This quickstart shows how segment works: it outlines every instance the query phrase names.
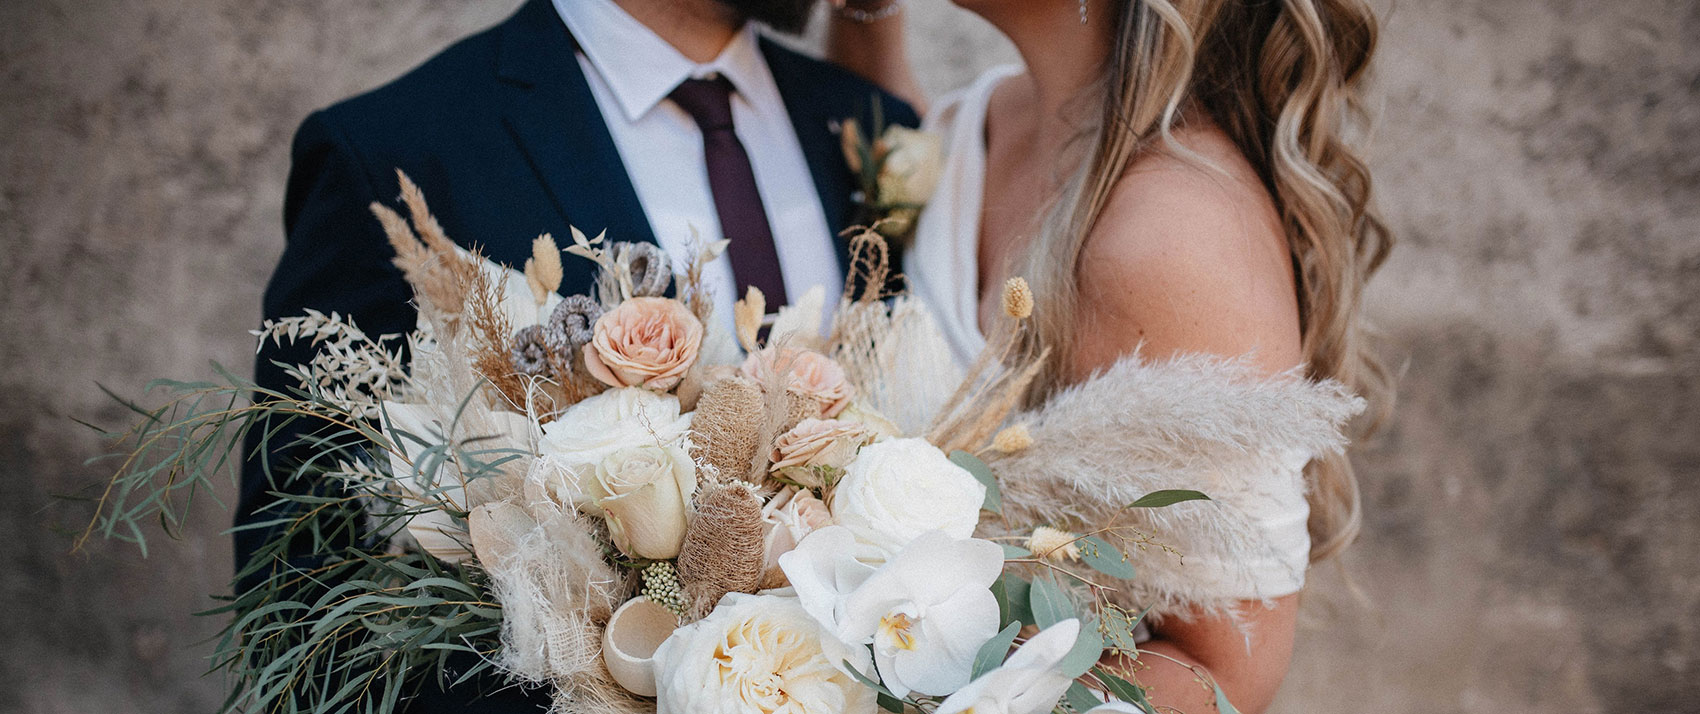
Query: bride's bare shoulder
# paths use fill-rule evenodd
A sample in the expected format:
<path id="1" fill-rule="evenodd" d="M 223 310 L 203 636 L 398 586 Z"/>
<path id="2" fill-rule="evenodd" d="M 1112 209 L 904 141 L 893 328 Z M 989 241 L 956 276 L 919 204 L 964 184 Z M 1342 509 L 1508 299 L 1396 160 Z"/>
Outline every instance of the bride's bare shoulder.
<path id="1" fill-rule="evenodd" d="M 1149 358 L 1180 352 L 1204 352 L 1229 356 L 1252 354 L 1259 365 L 1272 372 L 1287 369 L 1301 360 L 1298 308 L 1291 255 L 1277 208 L 1254 167 L 1223 132 L 1209 124 L 1175 132 L 1179 149 L 1153 150 L 1138 158 L 1116 184 L 1099 222 L 1083 248 L 1080 270 L 1081 308 L 1089 329 L 1081 329 L 1083 359 L 1103 364 L 1142 342 Z"/>

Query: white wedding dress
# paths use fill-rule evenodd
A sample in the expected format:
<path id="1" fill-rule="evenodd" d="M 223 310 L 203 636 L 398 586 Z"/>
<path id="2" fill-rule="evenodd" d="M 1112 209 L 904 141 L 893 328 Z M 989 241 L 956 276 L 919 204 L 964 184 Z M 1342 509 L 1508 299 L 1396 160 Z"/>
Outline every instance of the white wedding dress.
<path id="1" fill-rule="evenodd" d="M 1034 434 L 1057 433 L 1025 454 L 1004 459 L 1005 501 L 1026 499 L 1018 505 L 1039 521 L 1066 519 L 1090 523 L 1115 515 L 1133 497 L 1160 488 L 1191 488 L 1212 495 L 1213 505 L 1183 504 L 1141 515 L 1158 540 L 1181 551 L 1183 558 L 1139 553 L 1140 582 L 1131 590 L 1158 614 L 1182 615 L 1196 610 L 1232 612 L 1240 600 L 1270 600 L 1302 589 L 1310 547 L 1304 466 L 1315 456 L 1342 448 L 1341 415 L 1361 408 L 1361 403 L 1335 383 L 1259 379 L 1240 362 L 1197 356 L 1150 364 L 1130 357 L 1090 382 L 1066 391 L 1040 410 L 1019 417 L 1034 427 Z M 939 186 L 918 220 L 916 236 L 903 261 L 911 292 L 931 310 L 958 366 L 968 365 L 987 343 L 978 324 L 980 298 L 977 253 L 986 164 L 986 118 L 989 99 L 1000 81 L 1020 73 L 1020 66 L 1002 66 L 987 71 L 971 85 L 940 100 L 923 126 L 941 136 L 945 154 Z M 1106 446 L 1124 434 L 1140 448 Z M 1260 399 L 1282 390 L 1291 390 L 1284 399 Z M 1133 405 L 1101 403 L 1129 399 Z"/>

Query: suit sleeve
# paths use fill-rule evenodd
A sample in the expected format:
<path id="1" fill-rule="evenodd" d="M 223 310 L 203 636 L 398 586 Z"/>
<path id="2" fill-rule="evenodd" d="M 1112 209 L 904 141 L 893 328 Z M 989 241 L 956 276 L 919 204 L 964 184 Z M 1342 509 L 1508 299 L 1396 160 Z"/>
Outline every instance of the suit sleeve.
<path id="1" fill-rule="evenodd" d="M 377 196 L 372 175 L 353 145 L 322 111 L 307 118 L 296 134 L 284 205 L 285 249 L 264 295 L 263 315 L 266 320 L 302 315 L 307 308 L 343 315 L 369 336 L 404 333 L 415 326 L 409 288 L 392 262 L 393 252 L 368 206 Z M 304 455 L 290 445 L 317 426 L 298 419 L 269 436 L 266 452 L 259 451 L 261 434 L 271 429 L 253 429 L 248 436 L 236 522 L 237 526 L 274 519 L 281 515 L 266 509 L 278 499 L 272 492 L 310 493 L 326 488 L 309 476 L 296 474 Z M 276 345 L 268 341 L 256 357 L 255 382 L 258 387 L 288 394 L 297 386 L 278 363 L 299 364 L 311 361 L 315 349 L 305 342 Z M 234 538 L 239 573 L 271 535 L 264 530 L 237 530 Z M 328 548 L 291 544 L 288 561 L 297 565 L 312 565 Z M 238 582 L 241 593 L 263 577 L 263 571 Z"/>

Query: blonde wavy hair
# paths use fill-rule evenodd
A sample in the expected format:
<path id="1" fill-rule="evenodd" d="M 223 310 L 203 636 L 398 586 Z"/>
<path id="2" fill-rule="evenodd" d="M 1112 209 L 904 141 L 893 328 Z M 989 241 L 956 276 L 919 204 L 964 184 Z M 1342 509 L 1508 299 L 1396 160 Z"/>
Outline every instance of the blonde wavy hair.
<path id="1" fill-rule="evenodd" d="M 1038 293 L 1033 336 L 1055 354 L 1070 354 L 1074 341 L 1078 259 L 1120 176 L 1147 151 L 1165 146 L 1181 150 L 1171 133 L 1186 112 L 1203 112 L 1221 127 L 1256 169 L 1279 210 L 1294 263 L 1307 375 L 1345 382 L 1384 413 L 1391 396 L 1390 378 L 1367 344 L 1359 315 L 1364 285 L 1391 249 L 1392 238 L 1371 205 L 1371 176 L 1342 134 L 1365 116 L 1358 91 L 1376 44 L 1377 28 L 1372 12 L 1359 0 L 1121 0 L 1115 14 L 1115 42 L 1099 84 L 1091 88 L 1088 102 L 1102 96 L 1098 121 L 1083 136 L 1089 159 L 1069 178 L 1042 220 L 1025 265 L 1016 266 Z M 1341 552 L 1355 538 L 1361 522 L 1358 484 L 1349 460 L 1343 454 L 1310 464 L 1312 561 L 1322 560 Z M 1062 370 L 1053 362 L 1028 395 L 1040 400 L 1063 384 Z"/>

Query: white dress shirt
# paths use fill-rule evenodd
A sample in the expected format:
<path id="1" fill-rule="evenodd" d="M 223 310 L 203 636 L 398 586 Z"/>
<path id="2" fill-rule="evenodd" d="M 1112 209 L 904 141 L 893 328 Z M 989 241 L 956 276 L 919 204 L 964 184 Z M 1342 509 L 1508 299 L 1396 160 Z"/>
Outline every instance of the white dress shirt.
<path id="1" fill-rule="evenodd" d="M 708 178 L 701 133 L 694 120 L 667 96 L 685 79 L 723 75 L 736 87 L 731 106 L 735 129 L 748 154 L 772 231 L 788 294 L 794 299 L 814 285 L 824 285 L 828 297 L 841 294 L 843 280 L 831 234 L 808 166 L 787 111 L 751 25 L 743 28 L 711 63 L 696 64 L 610 0 L 552 0 L 557 11 L 580 45 L 579 61 L 659 245 L 670 254 L 677 269 L 688 261 L 687 244 L 694 229 L 703 243 L 723 238 Z M 730 331 L 736 290 L 730 260 L 724 255 L 708 266 L 704 278 L 715 299 L 717 320 Z M 573 170 L 614 171 L 619 167 L 581 167 Z"/>

